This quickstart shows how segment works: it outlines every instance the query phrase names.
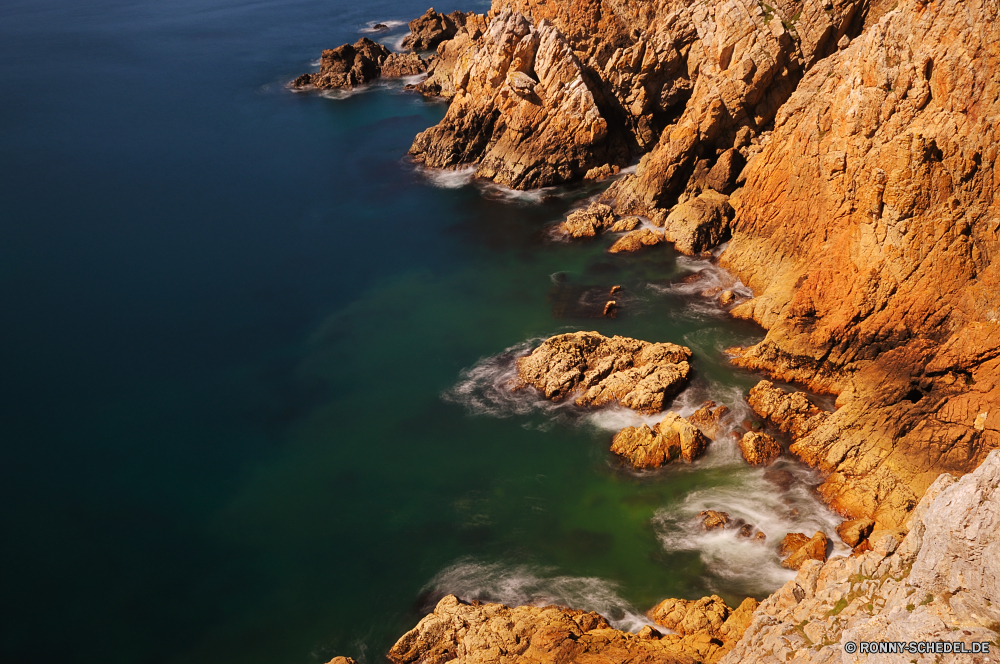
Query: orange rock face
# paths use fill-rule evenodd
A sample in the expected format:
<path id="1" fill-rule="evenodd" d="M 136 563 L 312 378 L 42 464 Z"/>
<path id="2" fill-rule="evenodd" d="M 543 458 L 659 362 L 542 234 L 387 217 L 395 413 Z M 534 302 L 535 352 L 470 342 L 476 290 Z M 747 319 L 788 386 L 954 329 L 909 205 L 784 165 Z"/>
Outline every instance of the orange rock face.
<path id="1" fill-rule="evenodd" d="M 995 3 L 905 0 L 838 53 L 815 64 L 776 117 L 773 135 L 744 171 L 745 186 L 734 200 L 733 238 L 721 261 L 753 289 L 757 297 L 736 307 L 735 314 L 758 321 L 769 330 L 767 338 L 735 362 L 838 395 L 839 410 L 792 446 L 792 451 L 827 474 L 820 494 L 846 517 L 873 517 L 877 528 L 897 527 L 940 471 L 962 474 L 975 468 L 1000 442 L 1000 321 L 1000 172 L 995 169 L 1000 133 L 1000 68 L 998 8 Z"/>

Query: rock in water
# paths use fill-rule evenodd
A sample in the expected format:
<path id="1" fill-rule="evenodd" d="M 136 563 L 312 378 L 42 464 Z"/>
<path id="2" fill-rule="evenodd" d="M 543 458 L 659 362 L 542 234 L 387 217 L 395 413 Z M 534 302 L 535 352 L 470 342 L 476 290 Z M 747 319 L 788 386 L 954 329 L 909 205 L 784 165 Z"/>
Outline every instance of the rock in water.
<path id="1" fill-rule="evenodd" d="M 995 645 L 1000 637 L 1000 588 L 997 551 L 1000 540 L 1000 451 L 993 451 L 977 470 L 957 480 L 945 473 L 932 483 L 904 526 L 902 541 L 898 532 L 877 529 L 864 543 L 868 549 L 850 557 L 836 557 L 825 563 L 806 561 L 795 578 L 761 603 L 738 645 L 722 660 L 723 664 L 796 662 L 810 664 L 842 661 L 846 642 L 959 641 L 969 648 L 973 642 L 989 642 L 991 655 L 953 655 L 954 662 L 995 661 Z M 889 657 L 893 661 L 931 661 L 933 656 Z"/>
<path id="2" fill-rule="evenodd" d="M 324 50 L 321 57 L 320 72 L 312 74 L 305 74 L 292 81 L 292 87 L 299 88 L 311 86 L 322 89 L 351 88 L 366 84 L 379 77 L 382 64 L 389 56 L 390 52 L 386 47 L 367 38 L 361 38 L 354 44 L 345 44 L 337 48 Z"/>
<path id="3" fill-rule="evenodd" d="M 746 433 L 739 442 L 739 447 L 742 455 L 747 462 L 753 466 L 768 465 L 778 458 L 782 452 L 781 445 L 772 437 L 764 433 L 750 431 Z"/>
<path id="4" fill-rule="evenodd" d="M 346 44 L 334 49 L 329 49 L 322 52 L 320 69 L 318 73 L 304 74 L 292 81 L 291 87 L 298 89 L 313 87 L 321 89 L 348 89 L 369 83 L 380 77 L 397 77 L 419 74 L 426 70 L 426 63 L 414 54 L 391 53 L 386 47 L 367 38 L 362 38 L 352 45 Z"/>
<path id="5" fill-rule="evenodd" d="M 645 228 L 629 232 L 618 240 L 607 250 L 611 253 L 632 252 L 637 251 L 647 246 L 655 246 L 663 241 L 663 237 L 662 233 L 654 231 L 648 228 Z"/>
<path id="6" fill-rule="evenodd" d="M 439 602 L 432 613 L 424 617 L 415 628 L 403 635 L 390 650 L 386 657 L 395 664 L 495 664 L 499 662 L 546 662 L 552 664 L 567 664 L 590 661 L 611 664 L 694 664 L 695 660 L 668 640 L 647 638 L 614 629 L 597 613 L 552 606 L 545 607 L 523 606 L 513 608 L 498 604 L 465 604 L 450 594 Z"/>
<path id="7" fill-rule="evenodd" d="M 561 32 L 546 20 L 535 26 L 523 15 L 505 8 L 498 13 L 480 39 L 469 43 L 457 58 L 451 77 L 455 92 L 447 114 L 439 124 L 417 135 L 409 153 L 430 168 L 451 168 L 476 163 L 476 176 L 486 178 L 516 189 L 528 189 L 580 179 L 593 167 L 605 164 L 624 165 L 629 153 L 622 140 L 616 140 L 598 106 L 583 69 Z"/>
<path id="8" fill-rule="evenodd" d="M 568 215 L 566 220 L 559 227 L 561 231 L 576 238 L 593 237 L 602 231 L 610 229 L 615 223 L 615 217 L 610 206 L 598 203 L 592 203 L 588 208 L 575 211 Z"/>
<path id="9" fill-rule="evenodd" d="M 662 410 L 666 400 L 676 395 L 685 386 L 690 370 L 691 349 L 669 343 L 653 343 L 617 336 L 609 338 L 594 332 L 578 332 L 559 335 L 547 339 L 529 355 L 516 360 L 520 386 L 532 385 L 548 399 L 560 400 L 581 389 L 584 393 L 575 400 L 579 406 L 597 406 L 615 402 L 643 413 L 654 413 Z"/>
<path id="10" fill-rule="evenodd" d="M 665 240 L 674 242 L 676 250 L 686 255 L 699 255 L 704 251 L 720 244 L 729 234 L 733 211 L 728 201 L 729 197 L 708 189 L 697 197 L 676 206 L 664 220 Z"/>
<path id="11" fill-rule="evenodd" d="M 623 428 L 613 439 L 611 451 L 623 457 L 634 467 L 640 469 L 659 467 L 674 460 L 681 459 L 687 462 L 693 461 L 703 453 L 707 445 L 708 441 L 699 430 L 675 413 L 670 412 L 662 421 L 651 428 L 647 425 Z"/>
<path id="12" fill-rule="evenodd" d="M 730 411 L 728 407 L 724 405 L 718 405 L 713 401 L 706 402 L 687 419 L 691 423 L 698 427 L 710 440 L 716 440 L 720 434 L 723 420 Z"/>
<path id="13" fill-rule="evenodd" d="M 402 47 L 416 51 L 425 51 L 437 48 L 439 44 L 454 37 L 460 27 L 465 25 L 466 14 L 458 11 L 446 15 L 435 12 L 433 8 L 429 8 L 423 15 L 409 22 L 410 33 L 402 42 Z"/>
<path id="14" fill-rule="evenodd" d="M 750 405 L 759 416 L 769 421 L 783 433 L 787 433 L 795 439 L 805 436 L 825 421 L 829 414 L 811 403 L 802 392 L 786 393 L 769 381 L 760 382 L 750 390 L 748 401 Z"/>
<path id="15" fill-rule="evenodd" d="M 730 515 L 726 512 L 721 512 L 713 510 L 706 510 L 699 513 L 698 517 L 701 521 L 702 527 L 705 531 L 725 528 L 730 524 Z"/>
<path id="16" fill-rule="evenodd" d="M 808 560 L 815 560 L 822 561 L 826 560 L 826 554 L 828 539 L 824 533 L 820 532 L 816 532 L 813 537 L 809 539 L 796 548 L 793 549 L 788 557 L 781 561 L 782 566 L 794 570 L 798 570 Z M 782 550 L 786 550 L 785 544 L 788 539 L 788 535 L 782 543 Z"/>
<path id="17" fill-rule="evenodd" d="M 327 664 L 356 664 L 355 659 L 348 657 L 338 656 L 331 659 Z"/>

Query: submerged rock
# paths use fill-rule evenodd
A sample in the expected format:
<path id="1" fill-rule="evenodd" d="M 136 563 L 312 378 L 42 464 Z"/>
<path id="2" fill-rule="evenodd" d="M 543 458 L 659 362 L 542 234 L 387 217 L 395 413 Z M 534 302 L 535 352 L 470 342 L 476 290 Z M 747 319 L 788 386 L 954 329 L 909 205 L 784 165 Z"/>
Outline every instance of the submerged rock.
<path id="1" fill-rule="evenodd" d="M 768 465 L 777 459 L 782 453 L 781 445 L 773 438 L 767 434 L 753 431 L 745 433 L 739 442 L 740 452 L 745 460 L 752 466 Z"/>
<path id="2" fill-rule="evenodd" d="M 669 412 L 663 420 L 651 428 L 645 424 L 639 427 L 626 427 L 616 434 L 612 442 L 611 451 L 623 457 L 634 467 L 639 469 L 659 467 L 678 459 L 691 463 L 705 451 L 708 441 L 699 430 L 675 413 Z"/>
<path id="3" fill-rule="evenodd" d="M 661 412 L 665 403 L 683 388 L 690 372 L 691 349 L 669 343 L 653 343 L 617 336 L 609 338 L 594 332 L 578 332 L 554 336 L 545 341 L 529 355 L 517 360 L 519 387 L 533 386 L 547 398 L 560 401 L 579 389 L 584 391 L 575 401 L 579 406 L 599 406 L 615 402 L 643 413 Z"/>

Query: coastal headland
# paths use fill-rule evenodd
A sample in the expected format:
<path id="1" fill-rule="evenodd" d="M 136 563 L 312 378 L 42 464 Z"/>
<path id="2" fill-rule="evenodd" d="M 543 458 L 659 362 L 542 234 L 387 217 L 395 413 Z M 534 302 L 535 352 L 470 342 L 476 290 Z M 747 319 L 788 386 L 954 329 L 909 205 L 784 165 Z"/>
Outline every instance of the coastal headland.
<path id="1" fill-rule="evenodd" d="M 518 190 L 616 177 L 589 207 L 570 213 L 558 232 L 581 243 L 601 233 L 625 233 L 612 251 L 651 251 L 668 241 L 683 255 L 704 256 L 724 245 L 717 262 L 752 291 L 752 297 L 713 293 L 734 317 L 755 321 L 768 332 L 760 344 L 728 350 L 734 364 L 766 377 L 749 393 L 748 402 L 769 431 L 788 440 L 790 453 L 822 474 L 819 496 L 845 520 L 837 535 L 854 550 L 852 557 L 828 559 L 827 533 L 790 533 L 781 546 L 797 577 L 761 603 L 751 597 L 734 609 L 717 597 L 665 601 L 647 613 L 654 624 L 635 634 L 615 630 L 598 614 L 562 607 L 510 607 L 446 598 L 388 653 L 395 664 L 581 660 L 662 662 L 835 661 L 847 642 L 957 640 L 999 642 L 1000 500 L 1000 282 L 1000 173 L 995 167 L 1000 137 L 1000 6 L 993 0 L 842 0 L 758 1 L 495 0 L 488 14 L 429 12 L 411 23 L 404 56 L 368 40 L 323 52 L 320 72 L 297 78 L 295 89 L 356 87 L 382 77 L 426 74 L 413 93 L 449 100 L 444 119 L 416 136 L 408 154 L 427 169 L 475 168 L 475 176 Z M 518 361 L 519 388 L 589 408 L 614 403 L 646 414 L 659 413 L 684 386 L 697 357 L 669 340 L 637 340 L 582 332 L 552 337 Z M 672 412 L 652 427 L 628 427 L 611 440 L 611 450 L 636 469 L 694 461 L 715 437 L 714 427 L 727 413 L 707 404 L 687 420 Z M 784 450 L 768 432 L 742 429 L 739 448 L 749 464 L 768 465 Z M 786 392 L 771 380 L 837 397 L 834 412 L 822 410 L 803 392 Z M 704 528 L 744 528 L 754 538 L 754 527 L 715 512 L 702 515 Z M 956 655 L 956 661 L 996 661 L 997 655 Z"/>

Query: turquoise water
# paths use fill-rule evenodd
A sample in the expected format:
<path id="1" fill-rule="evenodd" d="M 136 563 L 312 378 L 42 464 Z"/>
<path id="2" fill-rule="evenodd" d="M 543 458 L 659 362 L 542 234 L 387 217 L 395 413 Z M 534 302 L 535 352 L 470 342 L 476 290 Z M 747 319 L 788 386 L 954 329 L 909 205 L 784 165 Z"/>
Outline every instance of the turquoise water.
<path id="1" fill-rule="evenodd" d="M 0 651 L 4 662 L 322 662 L 341 653 L 371 664 L 445 592 L 509 602 L 556 601 L 603 611 L 624 629 L 642 625 L 641 613 L 661 598 L 718 592 L 731 602 L 771 591 L 787 577 L 769 550 L 691 528 L 691 516 L 704 507 L 725 508 L 761 526 L 773 542 L 789 529 L 821 528 L 834 518 L 810 498 L 808 472 L 790 465 L 802 482 L 785 495 L 738 461 L 732 440 L 719 441 L 700 464 L 643 474 L 625 471 L 607 451 L 613 431 L 640 418 L 617 409 L 586 413 L 504 389 L 515 356 L 540 337 L 576 328 L 686 344 L 695 351 L 695 380 L 674 406 L 687 414 L 710 396 L 749 416 L 741 397 L 757 378 L 730 369 L 721 349 L 761 339 L 761 329 L 730 319 L 698 293 L 721 276 L 707 261 L 691 261 L 661 247 L 633 257 L 606 254 L 612 237 L 578 245 L 552 240 L 550 226 L 596 190 L 562 189 L 526 196 L 418 171 L 403 158 L 414 134 L 441 119 L 446 108 L 387 85 L 338 99 L 287 92 L 282 83 L 309 68 L 321 49 L 356 39 L 368 22 L 409 19 L 427 9 L 422 3 L 256 2 L 189 0 L 180 3 L 35 1 L 6 3 L 0 29 L 0 75 L 6 93 L 0 108 L 0 305 L 4 312 L 0 417 L 4 591 Z M 614 320 L 591 317 L 612 285 L 622 285 L 622 315 Z M 679 279 L 700 270 L 703 281 L 687 285 Z M 485 9 L 475 2 L 436 9 Z"/>

